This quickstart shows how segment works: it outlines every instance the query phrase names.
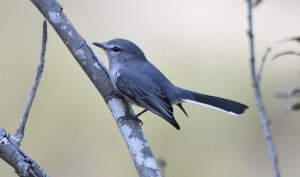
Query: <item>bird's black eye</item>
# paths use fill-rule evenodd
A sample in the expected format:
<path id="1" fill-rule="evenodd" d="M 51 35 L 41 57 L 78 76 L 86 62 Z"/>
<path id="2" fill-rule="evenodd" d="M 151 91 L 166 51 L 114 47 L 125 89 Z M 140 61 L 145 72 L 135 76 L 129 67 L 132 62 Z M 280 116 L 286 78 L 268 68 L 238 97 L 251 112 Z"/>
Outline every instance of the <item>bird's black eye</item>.
<path id="1" fill-rule="evenodd" d="M 112 50 L 117 53 L 121 51 L 122 50 L 118 47 L 113 47 Z"/>

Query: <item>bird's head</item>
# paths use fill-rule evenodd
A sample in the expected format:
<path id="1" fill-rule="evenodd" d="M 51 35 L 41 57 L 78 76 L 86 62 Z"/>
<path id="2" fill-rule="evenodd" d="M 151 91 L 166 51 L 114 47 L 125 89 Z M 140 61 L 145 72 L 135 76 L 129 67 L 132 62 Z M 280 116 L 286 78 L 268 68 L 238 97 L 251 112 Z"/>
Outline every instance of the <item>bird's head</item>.
<path id="1" fill-rule="evenodd" d="M 137 61 L 146 60 L 146 59 L 143 52 L 137 45 L 130 41 L 123 39 L 114 39 L 107 42 L 100 43 L 98 42 L 94 42 L 93 44 L 105 50 L 106 53 L 109 59 L 109 62 L 112 63 L 124 63 L 124 62 L 136 60 Z"/>

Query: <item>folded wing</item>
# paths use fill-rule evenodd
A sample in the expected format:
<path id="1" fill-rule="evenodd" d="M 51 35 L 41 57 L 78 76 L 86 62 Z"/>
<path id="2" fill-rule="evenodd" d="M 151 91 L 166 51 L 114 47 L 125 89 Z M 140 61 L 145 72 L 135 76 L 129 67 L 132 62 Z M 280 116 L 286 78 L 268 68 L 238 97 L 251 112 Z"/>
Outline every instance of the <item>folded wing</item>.
<path id="1" fill-rule="evenodd" d="M 116 85 L 119 91 L 124 97 L 128 99 L 133 103 L 146 109 L 158 115 L 163 118 L 174 126 L 175 128 L 180 129 L 180 128 L 173 115 L 173 110 L 172 106 L 170 102 L 160 89 L 158 85 L 151 84 L 148 77 L 142 77 L 142 75 L 137 76 L 130 73 L 123 73 L 121 72 L 117 74 L 116 81 Z"/>

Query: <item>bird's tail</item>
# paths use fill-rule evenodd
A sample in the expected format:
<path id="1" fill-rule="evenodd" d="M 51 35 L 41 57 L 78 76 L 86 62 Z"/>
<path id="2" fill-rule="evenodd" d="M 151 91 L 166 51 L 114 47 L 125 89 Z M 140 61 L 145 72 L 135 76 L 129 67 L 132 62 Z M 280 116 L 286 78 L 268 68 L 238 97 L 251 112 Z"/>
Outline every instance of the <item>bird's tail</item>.
<path id="1" fill-rule="evenodd" d="M 180 88 L 181 91 L 180 92 L 179 96 L 182 102 L 188 102 L 204 106 L 216 109 L 233 115 L 239 115 L 243 113 L 249 107 L 239 102 L 238 102 L 222 98 L 198 93 L 186 90 Z"/>

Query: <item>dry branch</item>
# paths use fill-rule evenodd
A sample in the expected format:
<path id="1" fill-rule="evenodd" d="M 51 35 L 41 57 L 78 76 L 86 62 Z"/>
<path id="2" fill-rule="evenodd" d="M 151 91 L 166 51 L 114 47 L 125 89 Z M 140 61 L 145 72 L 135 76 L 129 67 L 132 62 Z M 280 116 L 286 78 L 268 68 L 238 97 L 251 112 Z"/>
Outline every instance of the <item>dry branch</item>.
<path id="1" fill-rule="evenodd" d="M 31 157 L 29 157 L 26 153 L 20 149 L 20 145 L 23 137 L 26 124 L 33 100 L 38 87 L 39 82 L 43 71 L 45 59 L 45 55 L 47 38 L 47 25 L 45 20 L 43 26 L 42 47 L 40 61 L 34 83 L 26 105 L 24 113 L 21 121 L 20 126 L 15 135 L 16 136 L 10 137 L 4 129 L 0 129 L 0 157 L 14 168 L 17 174 L 21 177 L 50 177 Z"/>
<path id="2" fill-rule="evenodd" d="M 24 133 L 30 110 L 39 84 L 43 72 L 45 60 L 46 45 L 47 41 L 47 25 L 46 21 L 44 21 L 43 26 L 42 45 L 40 61 L 40 63 L 38 67 L 36 75 L 32 88 L 31 92 L 28 98 L 22 118 L 20 124 L 20 126 L 16 133 L 14 137 L 18 145 L 19 144 L 20 146 L 23 136 L 24 138 Z"/>
<path id="3" fill-rule="evenodd" d="M 50 177 L 39 165 L 22 150 L 20 149 L 19 145 L 15 144 L 12 138 L 6 133 L 4 129 L 0 129 L 0 157 L 14 168 L 17 174 L 21 177 Z"/>

